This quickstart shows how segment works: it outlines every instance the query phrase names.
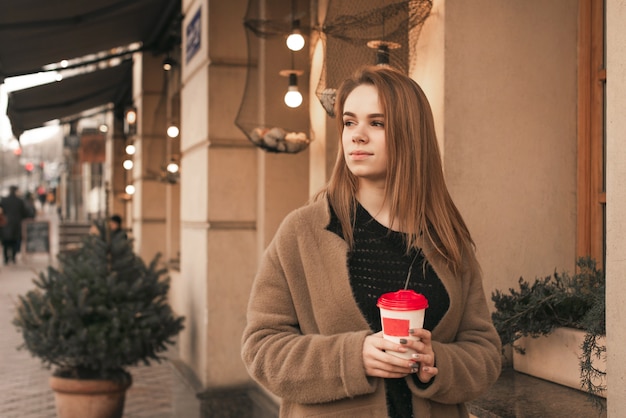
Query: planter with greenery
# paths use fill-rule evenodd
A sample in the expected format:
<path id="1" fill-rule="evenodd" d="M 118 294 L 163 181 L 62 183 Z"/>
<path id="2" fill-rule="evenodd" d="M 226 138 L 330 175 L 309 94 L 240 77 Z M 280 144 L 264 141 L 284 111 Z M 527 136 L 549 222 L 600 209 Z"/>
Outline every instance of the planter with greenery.
<path id="1" fill-rule="evenodd" d="M 555 273 L 551 276 L 536 279 L 532 284 L 522 278 L 518 279 L 519 289 L 509 289 L 508 294 L 497 290 L 491 294 L 496 309 L 492 316 L 504 347 L 509 344 L 519 353 L 524 353 L 524 347 L 519 344 L 520 338 L 527 337 L 535 338 L 551 334 L 556 328 L 567 327 L 582 330 L 585 334 L 581 349 L 580 364 L 580 388 L 591 395 L 600 395 L 605 391 L 604 378 L 606 371 L 599 368 L 594 360 L 605 358 L 606 352 L 605 339 L 605 277 L 603 271 L 598 269 L 594 260 L 587 257 L 578 259 L 575 274 Z M 591 397 L 596 400 L 596 396 Z"/>
<path id="2" fill-rule="evenodd" d="M 157 268 L 159 254 L 147 265 L 133 252 L 132 243 L 120 234 L 111 237 L 110 231 L 101 223 L 97 233 L 85 237 L 81 247 L 73 253 L 59 256 L 59 268 L 50 266 L 34 280 L 35 288 L 19 298 L 14 324 L 24 336 L 23 347 L 49 367 L 55 367 L 50 383 L 53 388 L 64 387 L 61 392 L 74 385 L 63 379 L 78 379 L 92 385 L 107 379 L 109 388 L 100 389 L 100 397 L 108 391 L 122 391 L 122 400 L 112 407 L 116 410 L 105 416 L 122 416 L 124 391 L 132 381 L 126 367 L 161 360 L 160 355 L 183 328 L 183 318 L 174 314 L 167 301 L 169 282 L 165 269 Z M 57 411 L 60 417 L 69 407 L 60 407 L 57 393 Z"/>

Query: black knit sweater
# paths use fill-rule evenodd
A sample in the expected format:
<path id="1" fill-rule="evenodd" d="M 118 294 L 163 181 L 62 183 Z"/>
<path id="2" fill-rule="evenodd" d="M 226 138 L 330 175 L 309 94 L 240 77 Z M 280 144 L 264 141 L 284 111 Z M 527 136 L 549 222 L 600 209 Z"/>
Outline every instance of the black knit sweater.
<path id="1" fill-rule="evenodd" d="M 424 328 L 432 331 L 444 315 L 449 307 L 449 297 L 441 281 L 424 258 L 420 250 L 413 250 L 407 255 L 403 234 L 389 229 L 376 221 L 362 206 L 358 204 L 353 234 L 354 246 L 348 257 L 348 266 L 353 295 L 360 309 L 374 332 L 382 331 L 379 309 L 376 305 L 378 299 L 383 293 L 392 292 L 403 289 L 410 269 L 408 288 L 424 295 L 430 304 L 425 314 Z M 411 393 L 404 379 L 385 379 L 388 407 L 390 417 L 412 417 Z M 329 229 L 342 237 L 341 227 L 337 216 L 332 212 Z M 414 377 L 419 387 L 424 385 Z"/>

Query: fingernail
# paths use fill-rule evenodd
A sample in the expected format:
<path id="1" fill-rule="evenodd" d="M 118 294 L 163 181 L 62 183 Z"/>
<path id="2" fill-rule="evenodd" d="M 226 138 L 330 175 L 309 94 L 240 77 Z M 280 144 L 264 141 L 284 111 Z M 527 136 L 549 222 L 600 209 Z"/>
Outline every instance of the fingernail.
<path id="1" fill-rule="evenodd" d="M 399 340 L 400 344 L 407 344 L 408 340 L 407 342 L 407 339 L 402 338 Z"/>
<path id="2" fill-rule="evenodd" d="M 410 335 L 414 334 L 414 329 L 409 329 L 409 333 Z"/>
<path id="3" fill-rule="evenodd" d="M 418 354 L 414 354 L 413 353 L 412 358 L 418 360 L 420 359 L 420 355 Z"/>

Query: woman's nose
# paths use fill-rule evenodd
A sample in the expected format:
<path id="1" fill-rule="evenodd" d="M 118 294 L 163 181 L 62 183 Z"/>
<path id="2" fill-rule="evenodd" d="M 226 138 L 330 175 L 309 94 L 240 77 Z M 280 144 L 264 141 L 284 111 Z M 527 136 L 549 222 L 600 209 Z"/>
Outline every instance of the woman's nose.
<path id="1" fill-rule="evenodd" d="M 355 143 L 365 143 L 367 140 L 365 136 L 363 134 L 359 133 L 354 133 L 352 137 L 352 141 Z"/>

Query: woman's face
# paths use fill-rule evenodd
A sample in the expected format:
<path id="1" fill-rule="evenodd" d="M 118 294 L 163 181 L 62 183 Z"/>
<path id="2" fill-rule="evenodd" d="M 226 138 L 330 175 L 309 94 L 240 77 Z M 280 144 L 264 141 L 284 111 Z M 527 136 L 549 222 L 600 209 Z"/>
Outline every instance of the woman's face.
<path id="1" fill-rule="evenodd" d="M 387 157 L 385 127 L 385 116 L 381 107 L 376 87 L 368 84 L 364 84 L 357 87 L 347 96 L 342 113 L 343 123 L 342 144 L 346 163 L 350 171 L 359 179 L 359 184 L 363 182 L 384 184 L 387 171 Z"/>

